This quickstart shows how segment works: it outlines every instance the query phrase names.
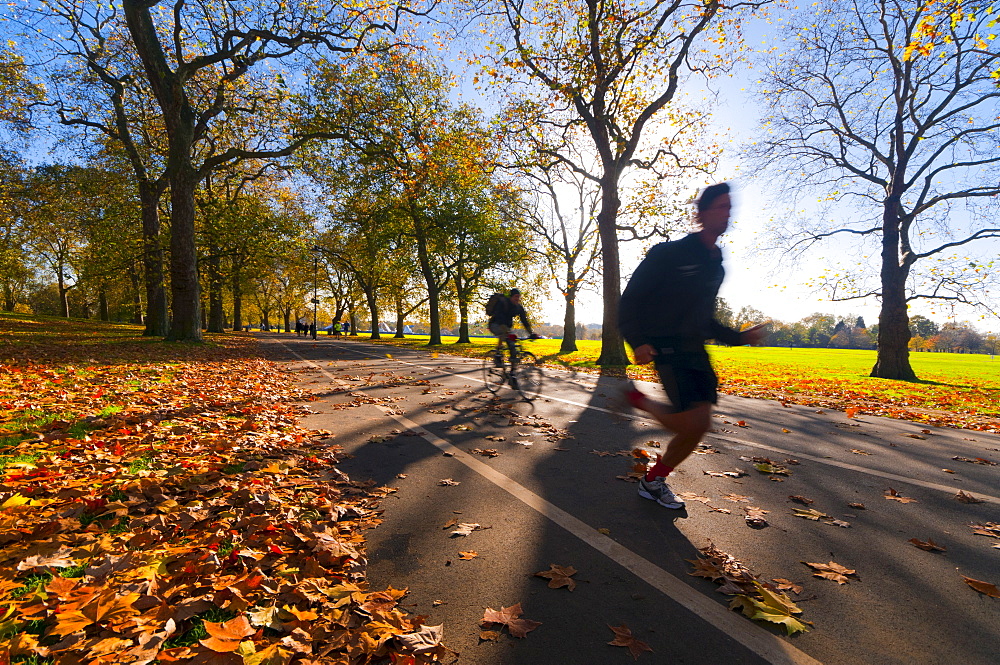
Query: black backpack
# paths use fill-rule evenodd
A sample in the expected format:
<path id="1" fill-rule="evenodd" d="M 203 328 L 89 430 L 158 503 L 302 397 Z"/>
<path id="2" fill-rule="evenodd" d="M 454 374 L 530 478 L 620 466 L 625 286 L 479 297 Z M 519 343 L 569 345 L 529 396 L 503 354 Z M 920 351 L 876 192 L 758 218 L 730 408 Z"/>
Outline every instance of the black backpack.
<path id="1" fill-rule="evenodd" d="M 485 310 L 487 315 L 492 317 L 494 314 L 498 313 L 499 309 L 502 307 L 503 301 L 508 298 L 502 293 L 493 293 L 490 297 L 485 306 Z"/>

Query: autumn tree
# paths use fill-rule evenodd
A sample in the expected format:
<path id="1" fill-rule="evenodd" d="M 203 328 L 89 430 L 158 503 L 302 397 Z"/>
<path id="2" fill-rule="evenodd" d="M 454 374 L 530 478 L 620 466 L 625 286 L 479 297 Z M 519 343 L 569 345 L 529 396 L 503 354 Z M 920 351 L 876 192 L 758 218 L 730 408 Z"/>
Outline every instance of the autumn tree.
<path id="1" fill-rule="evenodd" d="M 165 255 L 161 237 L 160 201 L 167 187 L 165 167 L 166 144 L 162 125 L 151 90 L 141 74 L 142 66 L 133 48 L 120 3 L 90 3 L 77 0 L 46 0 L 40 4 L 21 7 L 14 15 L 33 51 L 32 71 L 48 85 L 50 110 L 58 123 L 81 132 L 83 151 L 116 161 L 129 170 L 141 205 L 139 220 L 143 237 L 142 271 L 146 305 L 144 335 L 167 336 L 169 322 L 164 270 Z"/>
<path id="2" fill-rule="evenodd" d="M 602 258 L 602 290 L 604 302 L 601 365 L 618 366 L 629 363 L 617 324 L 621 285 L 618 239 L 620 231 L 632 232 L 619 221 L 623 178 L 630 169 L 649 169 L 668 179 L 688 170 L 711 170 L 714 153 L 688 149 L 699 137 L 704 115 L 680 104 L 681 83 L 692 70 L 708 74 L 725 68 L 727 62 L 717 46 L 736 39 L 736 22 L 745 11 L 760 6 L 765 1 L 724 4 L 716 0 L 671 1 L 657 0 L 630 4 L 597 2 L 496 0 L 492 9 L 499 16 L 503 31 L 486 62 L 485 73 L 516 86 L 525 83 L 533 86 L 520 95 L 523 107 L 534 107 L 526 113 L 549 127 L 552 135 L 565 136 L 564 142 L 548 142 L 547 157 L 586 176 L 600 187 L 601 201 L 597 219 Z M 588 153 L 598 156 L 594 169 L 578 162 L 561 146 L 574 144 L 579 134 L 589 139 Z"/>
<path id="3" fill-rule="evenodd" d="M 870 242 L 879 260 L 871 280 L 861 269 L 842 272 L 825 282 L 835 300 L 879 297 L 878 354 L 871 376 L 907 380 L 917 379 L 908 359 L 908 303 L 920 298 L 982 305 L 991 262 L 971 254 L 970 243 L 1000 236 L 995 220 L 1000 183 L 1000 121 L 995 114 L 1000 94 L 997 82 L 1000 54 L 991 26 L 998 14 L 984 3 L 911 0 L 877 0 L 863 4 L 827 1 L 810 10 L 788 14 L 796 35 L 787 49 L 769 60 L 761 94 L 769 109 L 755 156 L 782 171 L 772 179 L 806 197 L 820 196 L 823 206 L 814 219 L 797 219 L 785 231 L 786 246 L 801 252 L 822 241 L 843 240 L 853 256 L 865 254 Z"/>
<path id="4" fill-rule="evenodd" d="M 534 195 L 529 201 L 524 220 L 528 228 L 539 240 L 534 249 L 540 256 L 548 273 L 564 300 L 563 334 L 559 353 L 577 352 L 576 335 L 576 303 L 579 293 L 599 271 L 600 242 L 598 237 L 596 213 L 600 198 L 598 188 L 586 178 L 560 165 L 549 168 L 527 170 L 525 174 L 535 182 Z"/>
<path id="5" fill-rule="evenodd" d="M 403 17 L 424 11 L 422 7 L 379 0 L 358 4 L 316 3 L 294 0 L 277 4 L 248 4 L 227 0 L 201 2 L 178 0 L 169 4 L 154 0 L 122 0 L 126 25 L 162 117 L 167 139 L 166 170 L 170 191 L 172 320 L 170 338 L 196 340 L 202 338 L 195 230 L 195 189 L 204 177 L 221 166 L 247 159 L 264 159 L 289 155 L 313 137 L 289 137 L 279 120 L 288 85 L 279 68 L 308 51 L 350 53 L 363 46 L 369 35 L 396 32 Z M 256 120 L 258 129 L 253 146 L 223 146 L 216 152 L 203 142 L 212 124 L 232 121 L 236 116 Z M 261 93 L 251 100 L 243 92 L 248 85 Z"/>
<path id="6" fill-rule="evenodd" d="M 0 127 L 23 133 L 31 128 L 31 108 L 45 98 L 44 88 L 31 75 L 23 56 L 15 47 L 12 41 L 8 41 L 4 44 L 0 44 Z"/>
<path id="7" fill-rule="evenodd" d="M 81 218 L 81 211 L 77 206 L 79 195 L 79 171 L 68 165 L 52 164 L 34 168 L 26 179 L 24 201 L 26 208 L 23 214 L 26 243 L 34 255 L 34 263 L 54 278 L 57 286 L 60 316 L 70 317 L 69 292 L 77 285 L 80 275 L 80 266 L 86 246 L 86 239 Z"/>
<path id="8" fill-rule="evenodd" d="M 4 150 L 0 150 L 0 288 L 3 298 L 3 310 L 13 312 L 18 302 L 23 302 L 29 280 L 32 276 L 32 272 L 25 249 L 27 242 L 27 228 L 23 216 L 27 169 L 17 154 Z"/>
<path id="9" fill-rule="evenodd" d="M 338 136 L 339 140 L 310 146 L 304 156 L 304 167 L 319 175 L 335 166 L 343 174 L 353 169 L 354 175 L 382 197 L 394 200 L 394 215 L 404 222 L 399 233 L 412 248 L 427 291 L 430 323 L 430 345 L 441 344 L 442 295 L 454 278 L 456 265 L 455 240 L 461 237 L 467 216 L 475 210 L 464 209 L 460 202 L 474 200 L 476 191 L 491 187 L 494 141 L 484 129 L 480 113 L 466 105 L 453 105 L 448 97 L 453 82 L 444 70 L 432 62 L 395 53 L 352 63 L 324 62 L 316 67 L 309 94 L 301 99 L 303 122 L 301 132 Z"/>
<path id="10" fill-rule="evenodd" d="M 374 191 L 362 180 L 354 183 L 342 182 L 337 197 L 332 200 L 328 228 L 319 236 L 316 246 L 338 269 L 350 273 L 354 281 L 364 294 L 371 322 L 371 339 L 381 338 L 379 327 L 380 317 L 379 305 L 382 289 L 390 280 L 390 275 L 397 269 L 400 255 L 407 253 L 402 250 L 402 231 L 392 197 L 380 196 L 380 192 Z"/>

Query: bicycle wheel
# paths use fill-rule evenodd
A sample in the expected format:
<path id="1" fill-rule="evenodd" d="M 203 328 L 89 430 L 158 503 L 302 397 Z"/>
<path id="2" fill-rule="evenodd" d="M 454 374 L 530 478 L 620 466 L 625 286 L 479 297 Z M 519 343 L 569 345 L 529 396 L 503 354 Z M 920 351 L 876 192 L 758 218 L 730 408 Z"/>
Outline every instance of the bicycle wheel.
<path id="1" fill-rule="evenodd" d="M 499 366 L 496 362 L 494 354 L 489 354 L 484 358 L 482 366 L 482 378 L 487 388 L 490 392 L 495 393 L 503 386 L 506 381 L 506 373 L 502 358 Z"/>
<path id="2" fill-rule="evenodd" d="M 521 351 L 518 356 L 519 360 L 519 364 L 530 365 L 539 365 L 537 358 L 532 352 L 526 351 Z"/>
<path id="3" fill-rule="evenodd" d="M 541 368 L 535 364 L 523 363 L 519 363 L 513 371 L 512 379 L 511 381 L 512 385 L 526 401 L 532 401 L 540 395 L 542 384 L 543 374 Z"/>

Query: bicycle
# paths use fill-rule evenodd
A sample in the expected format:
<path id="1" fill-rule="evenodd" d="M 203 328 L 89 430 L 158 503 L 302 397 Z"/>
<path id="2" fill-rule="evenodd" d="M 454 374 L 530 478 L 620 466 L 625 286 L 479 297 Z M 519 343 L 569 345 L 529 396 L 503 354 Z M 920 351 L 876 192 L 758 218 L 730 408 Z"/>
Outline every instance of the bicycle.
<path id="1" fill-rule="evenodd" d="M 508 385 L 515 390 L 527 401 L 532 401 L 539 396 L 541 389 L 543 374 L 536 356 L 532 353 L 524 349 L 521 343 L 525 338 L 515 338 L 513 357 L 510 363 L 505 362 L 503 348 L 498 346 L 491 350 L 484 358 L 482 367 L 483 379 L 488 390 L 495 394 L 503 385 Z"/>

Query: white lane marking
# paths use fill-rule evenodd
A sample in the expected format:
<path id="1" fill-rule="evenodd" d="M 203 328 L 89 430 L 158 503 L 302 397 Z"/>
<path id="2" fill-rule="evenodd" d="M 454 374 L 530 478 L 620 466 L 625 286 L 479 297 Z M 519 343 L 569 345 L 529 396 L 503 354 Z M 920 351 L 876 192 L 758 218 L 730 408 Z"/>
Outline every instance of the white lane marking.
<path id="1" fill-rule="evenodd" d="M 404 427 L 416 433 L 443 452 L 447 453 L 471 470 L 497 486 L 652 586 L 773 665 L 822 665 L 822 663 L 776 636 L 767 632 L 695 590 L 676 577 L 570 514 L 452 444 L 405 417 L 397 414 L 387 407 L 379 406 L 380 410 Z M 290 352 L 304 362 L 314 367 L 336 384 L 343 385 L 341 381 L 316 363 L 305 358 L 280 341 Z"/>
<path id="2" fill-rule="evenodd" d="M 885 479 L 943 492 L 954 495 L 961 491 L 972 493 L 978 498 L 1000 504 L 1000 497 L 966 489 L 912 478 L 805 453 L 795 452 L 764 444 L 709 433 L 706 437 L 731 443 L 747 446 L 820 463 Z M 601 407 L 543 394 L 543 398 L 583 408 L 610 414 L 625 419 L 655 423 L 654 419 L 645 416 L 621 413 Z M 450 372 L 436 367 L 417 364 L 395 358 L 389 358 L 393 361 L 425 369 L 429 369 L 461 378 L 484 382 L 479 378 Z M 382 358 L 382 356 L 357 349 L 351 349 L 355 352 L 375 358 Z"/>

